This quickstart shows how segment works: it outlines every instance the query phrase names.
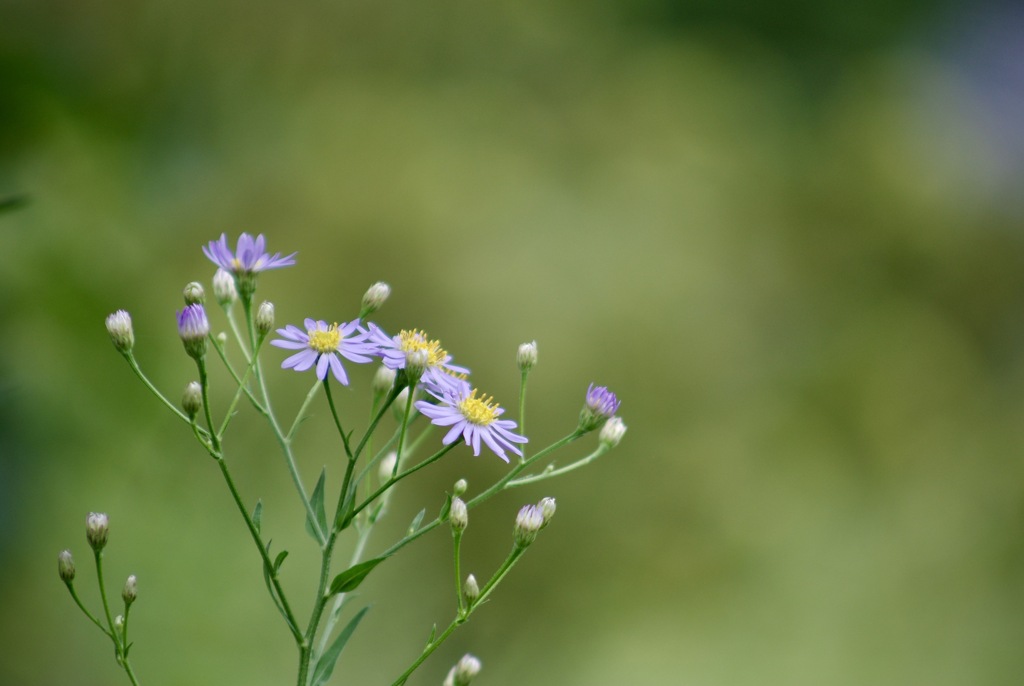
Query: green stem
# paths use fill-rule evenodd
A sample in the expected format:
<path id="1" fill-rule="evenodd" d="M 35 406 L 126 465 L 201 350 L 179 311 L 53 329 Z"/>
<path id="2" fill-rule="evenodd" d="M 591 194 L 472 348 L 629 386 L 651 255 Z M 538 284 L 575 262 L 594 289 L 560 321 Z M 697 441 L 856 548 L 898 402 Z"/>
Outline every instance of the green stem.
<path id="1" fill-rule="evenodd" d="M 488 489 L 467 502 L 467 506 L 471 507 L 483 502 L 502 490 L 519 474 L 528 467 L 553 451 L 566 445 L 585 434 L 577 429 L 570 434 L 543 449 L 528 459 L 516 465 L 503 477 Z"/>
<path id="2" fill-rule="evenodd" d="M 101 599 L 109 631 L 108 634 L 112 639 L 114 643 L 118 662 L 120 663 L 123 652 L 123 647 L 119 636 L 115 628 L 108 601 L 103 578 L 102 561 L 102 550 L 94 550 L 94 556 L 97 572 L 97 580 L 100 592 Z"/>
<path id="3" fill-rule="evenodd" d="M 521 374 L 521 378 L 519 400 L 519 430 L 520 434 L 525 436 L 525 406 L 527 382 L 529 371 L 524 369 Z M 522 454 L 520 457 L 520 462 L 526 461 L 526 454 L 527 444 L 522 444 Z"/>
<path id="4" fill-rule="evenodd" d="M 453 448 L 457 443 L 453 442 L 422 462 L 395 476 L 382 485 L 364 501 L 358 506 L 353 509 L 350 516 L 355 516 L 378 497 L 392 486 L 405 478 L 438 460 Z"/>
<path id="5" fill-rule="evenodd" d="M 65 582 L 68 589 L 74 601 L 84 614 L 105 634 L 112 638 L 108 630 L 100 623 L 84 605 L 80 599 L 71 582 Z"/>
<path id="6" fill-rule="evenodd" d="M 600 447 L 589 455 L 573 463 L 557 469 L 550 467 L 538 474 L 526 476 L 509 481 L 506 487 L 510 488 L 529 484 L 556 477 L 571 472 L 592 462 L 602 455 L 606 452 L 608 448 Z"/>
<path id="7" fill-rule="evenodd" d="M 452 622 L 443 633 L 425 647 L 422 653 L 412 665 L 397 679 L 393 682 L 392 686 L 402 686 L 413 672 L 452 634 L 459 625 L 465 621 L 462 617 L 452 620 Z"/>
<path id="8" fill-rule="evenodd" d="M 235 503 L 244 520 L 254 542 L 259 550 L 262 559 L 286 616 L 288 626 L 301 650 L 306 642 L 298 627 L 295 617 L 290 608 L 276 570 L 258 531 L 238 492 L 225 460 L 220 454 L 214 456 Z"/>
<path id="9" fill-rule="evenodd" d="M 294 437 L 301 423 L 304 419 L 305 413 L 315 396 L 321 382 L 315 381 L 299 409 L 286 437 L 290 442 Z"/>
<path id="10" fill-rule="evenodd" d="M 130 351 L 124 355 L 134 373 L 155 396 L 176 415 L 186 423 L 190 423 L 190 419 L 180 408 L 165 397 L 148 378 L 142 371 L 140 367 Z"/>
<path id="11" fill-rule="evenodd" d="M 454 565 L 455 587 L 458 612 L 460 616 L 464 613 L 462 586 L 460 566 L 460 546 L 463 531 L 458 531 L 453 528 L 452 532 L 453 538 L 453 551 Z"/>
<path id="12" fill-rule="evenodd" d="M 340 421 L 334 402 L 329 382 L 329 377 L 325 376 L 322 383 L 327 397 L 328 402 L 335 424 L 343 443 L 346 454 L 351 462 L 355 460 L 350 447 L 348 437 L 345 432 Z"/>
<path id="13" fill-rule="evenodd" d="M 415 387 L 409 386 L 407 389 L 408 397 L 407 395 L 406 405 L 403 417 L 396 451 L 397 457 L 395 464 L 392 471 L 392 479 L 398 474 L 398 466 L 402 456 L 402 451 L 405 437 L 409 423 L 409 419 L 412 408 L 413 401 L 415 393 Z"/>

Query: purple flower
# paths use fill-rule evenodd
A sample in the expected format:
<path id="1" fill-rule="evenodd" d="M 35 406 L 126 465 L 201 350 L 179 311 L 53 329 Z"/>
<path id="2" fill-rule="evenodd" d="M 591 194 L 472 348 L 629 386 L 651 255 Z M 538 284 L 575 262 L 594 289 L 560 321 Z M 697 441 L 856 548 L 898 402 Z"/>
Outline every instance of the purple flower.
<path id="1" fill-rule="evenodd" d="M 203 252 L 210 260 L 223 269 L 237 275 L 244 274 L 254 274 L 265 270 L 295 265 L 294 254 L 283 257 L 278 252 L 271 255 L 265 251 L 265 240 L 262 234 L 258 235 L 255 239 L 248 233 L 242 233 L 238 240 L 236 249 L 233 254 L 228 244 L 227 237 L 224 233 L 218 241 L 211 241 L 207 246 L 203 247 Z"/>
<path id="2" fill-rule="evenodd" d="M 514 444 L 527 442 L 527 438 L 512 432 L 516 425 L 514 421 L 497 419 L 505 411 L 488 397 L 477 397 L 477 389 L 470 391 L 467 383 L 465 388 L 440 393 L 435 389 L 426 389 L 442 402 L 438 405 L 425 401 L 416 401 L 415 407 L 435 425 L 452 427 L 443 439 L 443 445 L 449 445 L 461 435 L 467 445 L 473 448 L 474 456 L 479 456 L 481 440 L 505 462 L 510 461 L 505 453 L 505 448 L 519 455 L 523 454 Z"/>
<path id="3" fill-rule="evenodd" d="M 368 323 L 368 339 L 376 345 L 384 365 L 392 370 L 405 369 L 408 353 L 421 350 L 426 353 L 426 364 L 420 380 L 424 387 L 439 396 L 447 392 L 460 393 L 470 393 L 470 387 L 464 376 L 470 373 L 468 369 L 451 363 L 452 357 L 440 345 L 439 340 L 430 340 L 422 330 L 402 330 L 398 335 L 390 337 L 374 323 Z"/>
<path id="4" fill-rule="evenodd" d="M 195 303 L 186 306 L 177 316 L 178 332 L 188 354 L 195 359 L 201 358 L 206 353 L 206 341 L 210 328 L 204 308 L 201 304 Z"/>
<path id="5" fill-rule="evenodd" d="M 606 420 L 614 415 L 619 406 L 619 401 L 614 393 L 602 386 L 595 386 L 591 382 L 586 395 L 585 403 L 580 415 L 579 429 L 583 431 L 591 431 L 602 425 Z"/>
<path id="6" fill-rule="evenodd" d="M 348 385 L 348 378 L 339 358 L 339 354 L 351 361 L 361 363 L 371 362 L 376 351 L 376 346 L 365 342 L 367 334 L 359 331 L 358 320 L 348 323 L 328 325 L 324 320 L 313 320 L 308 318 L 304 320 L 306 331 L 291 325 L 276 331 L 283 338 L 272 340 L 270 344 L 284 349 L 301 350 L 282 361 L 282 368 L 292 368 L 298 371 L 305 371 L 316 365 L 316 375 L 321 380 L 325 379 L 329 367 L 337 380 L 343 385 Z"/>

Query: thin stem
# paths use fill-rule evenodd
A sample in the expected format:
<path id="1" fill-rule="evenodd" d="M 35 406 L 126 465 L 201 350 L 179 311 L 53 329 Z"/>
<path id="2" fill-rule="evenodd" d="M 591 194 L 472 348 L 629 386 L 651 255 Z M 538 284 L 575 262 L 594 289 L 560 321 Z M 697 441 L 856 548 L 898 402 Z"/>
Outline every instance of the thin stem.
<path id="1" fill-rule="evenodd" d="M 392 486 L 398 482 L 441 458 L 457 444 L 453 442 L 422 462 L 395 476 L 390 479 L 358 506 L 353 509 L 351 516 L 355 516 L 380 495 L 385 492 Z"/>
<path id="2" fill-rule="evenodd" d="M 488 489 L 467 502 L 467 506 L 471 507 L 488 499 L 505 488 L 509 482 L 529 466 L 553 451 L 576 440 L 584 434 L 577 429 L 570 434 L 543 449 L 533 456 L 515 466 L 503 477 Z"/>
<path id="3" fill-rule="evenodd" d="M 107 628 L 102 625 L 83 604 L 74 588 L 72 583 L 66 581 L 66 585 L 74 601 L 84 614 L 105 634 L 109 637 L 113 638 Z"/>
<path id="4" fill-rule="evenodd" d="M 223 456 L 215 455 L 215 459 L 228 486 L 234 501 L 239 511 L 242 515 L 252 538 L 257 547 L 282 607 L 285 613 L 288 626 L 300 648 L 304 645 L 305 640 L 298 628 L 297 623 L 282 588 L 276 571 L 258 531 L 238 492 Z"/>
<path id="5" fill-rule="evenodd" d="M 402 456 L 402 450 L 405 437 L 409 423 L 409 419 L 412 408 L 413 401 L 415 393 L 415 389 L 412 385 L 407 388 L 408 397 L 407 395 L 406 405 L 402 420 L 397 449 L 397 458 L 392 471 L 392 479 L 397 475 L 398 466 Z"/>
<path id="6" fill-rule="evenodd" d="M 327 643 L 340 616 L 340 611 L 347 593 L 342 592 L 335 596 L 334 604 L 328 616 L 315 656 L 322 655 L 326 648 Z M 372 529 L 372 524 L 368 523 L 359 532 L 359 536 L 348 566 L 350 568 L 361 561 Z M 384 495 L 389 497 L 390 492 Z"/>
<path id="7" fill-rule="evenodd" d="M 102 603 L 109 630 L 108 635 L 113 639 L 119 663 L 123 649 L 121 642 L 114 625 L 108 602 L 103 578 L 102 563 L 102 550 L 94 550 L 94 556 L 97 572 L 97 579 Z"/>
<path id="8" fill-rule="evenodd" d="M 315 396 L 321 382 L 317 381 L 311 387 L 297 413 L 295 419 L 286 436 L 289 442 L 293 439 L 301 423 L 304 419 L 305 413 Z"/>
<path id="9" fill-rule="evenodd" d="M 454 571 L 457 608 L 460 616 L 464 613 L 462 586 L 460 567 L 460 547 L 463 531 L 458 531 L 453 528 L 452 532 L 453 538 L 453 551 Z"/>
<path id="10" fill-rule="evenodd" d="M 214 431 L 213 423 L 208 394 L 208 377 L 205 362 L 205 358 L 199 357 L 196 362 L 200 378 L 200 383 L 204 412 L 210 437 L 211 446 L 215 452 L 220 452 L 220 438 Z"/>
<path id="11" fill-rule="evenodd" d="M 348 437 L 343 428 L 336 410 L 329 382 L 329 377 L 325 376 L 322 383 L 327 397 L 328 402 L 335 424 L 343 443 L 346 454 L 352 462 L 355 459 L 350 448 Z"/>
<path id="12" fill-rule="evenodd" d="M 265 414 L 265 410 L 244 382 L 248 377 L 252 369 L 252 363 L 250 358 L 246 357 L 247 370 L 244 377 L 240 377 L 228 360 L 224 349 L 214 336 L 209 339 L 211 344 L 217 352 L 225 367 L 239 388 L 261 414 Z M 223 432 L 226 427 L 230 413 L 226 417 L 220 432 L 223 436 Z M 234 401 L 231 407 L 234 408 Z"/>
<path id="13" fill-rule="evenodd" d="M 550 466 L 546 469 L 538 474 L 526 476 L 509 481 L 505 488 L 515 487 L 537 482 L 562 475 L 575 470 L 592 462 L 605 453 L 608 450 L 602 446 L 589 455 L 575 462 L 560 468 L 556 469 Z"/>
<path id="14" fill-rule="evenodd" d="M 410 675 L 446 640 L 465 619 L 460 617 L 452 621 L 452 622 L 440 636 L 426 646 L 421 654 L 407 670 L 397 679 L 393 682 L 392 686 L 401 686 L 405 684 Z"/>
<path id="15" fill-rule="evenodd" d="M 180 408 L 165 397 L 148 378 L 142 371 L 131 352 L 124 353 L 124 356 L 134 373 L 155 396 L 176 415 L 186 423 L 190 423 L 190 419 Z"/>
<path id="16" fill-rule="evenodd" d="M 525 436 L 525 408 L 527 381 L 529 371 L 525 368 L 521 374 L 521 378 L 519 398 L 519 430 L 520 434 Z M 526 452 L 527 444 L 522 444 L 522 454 L 520 457 L 520 462 L 526 461 Z"/>

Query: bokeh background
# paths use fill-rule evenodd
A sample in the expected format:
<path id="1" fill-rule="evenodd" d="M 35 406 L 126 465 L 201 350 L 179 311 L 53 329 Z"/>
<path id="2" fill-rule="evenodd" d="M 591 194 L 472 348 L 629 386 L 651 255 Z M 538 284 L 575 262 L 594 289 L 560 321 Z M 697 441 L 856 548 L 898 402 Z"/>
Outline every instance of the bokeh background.
<path id="1" fill-rule="evenodd" d="M 559 514 L 495 598 L 408 682 L 435 685 L 464 651 L 483 659 L 482 684 L 820 685 L 1019 684 L 1024 673 L 1024 61 L 1024 15 L 1014 3 L 870 0 L 858 3 L 632 0 L 199 2 L 0 1 L 0 197 L 16 207 L 0 213 L 0 323 L 0 684 L 124 684 L 105 639 L 75 610 L 56 574 L 55 553 L 68 546 L 77 554 L 83 596 L 95 603 L 83 527 L 91 509 L 111 513 L 108 571 L 112 590 L 131 572 L 141 580 L 133 614 L 134 664 L 145 684 L 288 684 L 294 679 L 294 648 L 263 588 L 258 560 L 211 461 L 133 377 L 108 340 L 102 319 L 118 307 L 132 311 L 140 362 L 172 398 L 195 375 L 173 328 L 184 283 L 213 276 L 199 246 L 221 234 L 265 233 L 273 251 L 299 251 L 297 267 L 265 275 L 258 295 L 276 302 L 279 322 L 351 318 L 367 285 L 386 279 L 395 293 L 376 319 L 388 330 L 419 326 L 439 338 L 504 405 L 515 407 L 518 343 L 540 342 L 526 418 L 534 447 L 571 431 L 588 382 L 617 390 L 629 430 L 620 448 L 572 477 L 505 494 L 471 516 L 464 567 L 482 577 L 505 556 L 517 507 L 547 494 L 558 497 Z M 378 569 L 359 592 L 371 611 L 340 661 L 333 684 L 389 684 L 417 654 L 435 622 L 446 626 L 452 611 L 448 534 L 439 530 Z M 291 551 L 284 578 L 303 614 L 317 560 L 267 428 L 247 409 L 236 420 L 228 448 L 245 497 L 266 504 L 265 527 Z M 481 488 L 501 475 L 504 464 L 461 448 L 401 491 L 369 549 L 383 551 L 422 506 L 432 511 L 456 478 Z M 297 448 L 309 483 L 325 463 L 336 488 L 342 463 L 321 401 Z M 282 416 L 296 409 L 310 378 L 283 371 L 270 378 Z M 342 402 L 354 425 L 364 421 L 371 369 L 357 369 Z M 560 456 L 563 463 L 593 447 L 592 439 Z"/>

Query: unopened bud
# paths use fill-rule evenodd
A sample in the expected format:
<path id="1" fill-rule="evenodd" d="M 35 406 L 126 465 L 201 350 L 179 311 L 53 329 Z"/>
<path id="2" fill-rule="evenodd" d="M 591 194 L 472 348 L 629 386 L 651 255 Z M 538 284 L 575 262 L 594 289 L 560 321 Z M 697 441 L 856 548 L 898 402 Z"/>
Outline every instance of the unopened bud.
<path id="1" fill-rule="evenodd" d="M 397 452 L 391 451 L 384 456 L 380 463 L 378 471 L 378 479 L 382 484 L 388 482 L 394 474 L 397 461 Z"/>
<path id="2" fill-rule="evenodd" d="M 535 505 L 526 505 L 521 508 L 517 516 L 514 528 L 514 540 L 517 547 L 524 548 L 528 546 L 535 540 L 537 533 L 544 524 L 543 512 Z"/>
<path id="3" fill-rule="evenodd" d="M 72 555 L 70 550 L 63 550 L 58 555 L 58 570 L 61 580 L 68 584 L 75 578 L 76 571 Z"/>
<path id="4" fill-rule="evenodd" d="M 87 525 L 86 532 L 88 541 L 93 550 L 97 552 L 101 551 L 107 542 L 109 526 L 108 516 L 104 513 L 94 513 L 87 515 Z"/>
<path id="5" fill-rule="evenodd" d="M 274 328 L 275 314 L 274 304 L 268 301 L 263 301 L 257 310 L 255 321 L 255 327 L 258 334 L 262 337 L 267 335 Z"/>
<path id="6" fill-rule="evenodd" d="M 457 496 L 452 498 L 451 503 L 449 517 L 451 527 L 454 532 L 459 533 L 463 532 L 468 527 L 468 509 L 465 502 Z"/>
<path id="7" fill-rule="evenodd" d="M 618 445 L 627 429 L 626 425 L 622 421 L 620 417 L 614 416 L 606 421 L 599 434 L 599 443 L 606 449 L 611 449 Z"/>
<path id="8" fill-rule="evenodd" d="M 393 414 L 396 420 L 400 422 L 404 420 L 407 405 L 410 393 L 415 393 L 415 388 L 407 386 L 397 395 L 395 400 L 392 405 Z M 410 419 L 415 415 L 416 411 L 415 404 L 412 404 L 410 412 Z M 413 399 L 415 400 L 415 394 Z"/>
<path id="9" fill-rule="evenodd" d="M 202 388 L 199 382 L 193 381 L 186 385 L 183 395 L 182 402 L 183 409 L 190 420 L 194 419 L 203 407 Z"/>
<path id="10" fill-rule="evenodd" d="M 391 391 L 395 381 L 397 371 L 381 364 L 376 371 L 372 384 L 373 392 L 380 395 L 384 395 Z"/>
<path id="11" fill-rule="evenodd" d="M 466 479 L 460 479 L 453 485 L 453 495 L 460 496 L 464 494 L 468 488 L 468 484 Z"/>
<path id="12" fill-rule="evenodd" d="M 107 330 L 116 349 L 122 353 L 127 353 L 131 351 L 134 345 L 134 333 L 131 318 L 128 312 L 124 310 L 118 310 L 106 318 L 105 323 Z"/>
<path id="13" fill-rule="evenodd" d="M 197 282 L 190 282 L 184 289 L 183 294 L 184 300 L 186 305 L 199 304 L 205 304 L 205 292 L 203 286 Z"/>
<path id="14" fill-rule="evenodd" d="M 538 502 L 537 507 L 541 512 L 543 519 L 543 526 L 547 525 L 553 517 L 556 511 L 556 502 L 554 498 L 550 497 L 544 497 Z"/>
<path id="15" fill-rule="evenodd" d="M 537 362 L 537 358 L 538 354 L 536 341 L 528 343 L 524 343 L 519 346 L 517 356 L 517 365 L 522 372 L 528 372 Z"/>
<path id="16" fill-rule="evenodd" d="M 124 627 L 124 616 L 119 614 L 114 619 L 114 628 L 118 633 L 123 635 Z"/>
<path id="17" fill-rule="evenodd" d="M 213 290 L 215 297 L 220 305 L 225 307 L 237 301 L 238 295 L 233 275 L 223 269 L 219 268 L 213 278 Z"/>
<path id="18" fill-rule="evenodd" d="M 390 286 L 384 282 L 377 282 L 370 286 L 364 295 L 362 301 L 362 312 L 361 316 L 365 316 L 374 312 L 380 308 L 388 298 L 390 294 Z"/>
<path id="19" fill-rule="evenodd" d="M 222 331 L 216 334 L 216 340 L 218 344 L 222 347 L 227 344 L 228 338 L 227 333 Z"/>
<path id="20" fill-rule="evenodd" d="M 210 331 L 209 325 L 205 311 L 202 305 L 197 303 L 188 305 L 178 315 L 178 332 L 188 355 L 197 360 L 201 359 L 206 353 L 207 337 Z"/>
<path id="21" fill-rule="evenodd" d="M 579 421 L 579 430 L 588 432 L 602 426 L 608 419 L 614 415 L 620 403 L 615 394 L 605 387 L 589 385 L 585 400 L 585 404 L 581 411 Z"/>
<path id="22" fill-rule="evenodd" d="M 479 659 L 469 654 L 465 654 L 452 669 L 449 675 L 450 679 L 450 686 L 468 686 L 481 670 L 482 665 Z M 446 678 L 446 686 L 449 682 Z"/>
<path id="23" fill-rule="evenodd" d="M 405 372 L 410 386 L 414 385 L 419 381 L 429 362 L 429 356 L 426 350 L 418 349 L 406 351 Z"/>
<path id="24" fill-rule="evenodd" d="M 468 605 L 472 605 L 476 600 L 479 597 L 480 591 L 476 578 L 473 574 L 469 574 L 464 583 L 463 589 L 464 595 Z"/>
<path id="25" fill-rule="evenodd" d="M 129 575 L 126 580 L 122 593 L 122 597 L 126 607 L 131 605 L 137 599 L 137 577 L 134 575 Z"/>

